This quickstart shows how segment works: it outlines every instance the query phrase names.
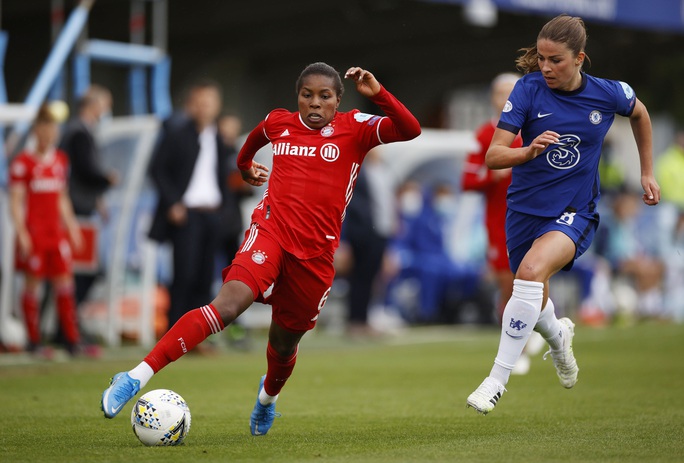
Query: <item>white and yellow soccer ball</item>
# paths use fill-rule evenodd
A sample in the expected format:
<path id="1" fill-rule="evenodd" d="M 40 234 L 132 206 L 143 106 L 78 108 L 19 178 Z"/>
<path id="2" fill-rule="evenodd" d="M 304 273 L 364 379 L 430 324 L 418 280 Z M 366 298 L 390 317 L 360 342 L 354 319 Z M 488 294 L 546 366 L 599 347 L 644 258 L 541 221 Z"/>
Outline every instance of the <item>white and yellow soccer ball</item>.
<path id="1" fill-rule="evenodd" d="M 157 389 L 144 394 L 135 402 L 131 414 L 131 423 L 133 431 L 140 441 L 147 446 L 173 446 L 181 444 L 187 435 L 191 424 L 191 416 L 189 408 L 184 399 L 174 391 L 166 389 Z"/>

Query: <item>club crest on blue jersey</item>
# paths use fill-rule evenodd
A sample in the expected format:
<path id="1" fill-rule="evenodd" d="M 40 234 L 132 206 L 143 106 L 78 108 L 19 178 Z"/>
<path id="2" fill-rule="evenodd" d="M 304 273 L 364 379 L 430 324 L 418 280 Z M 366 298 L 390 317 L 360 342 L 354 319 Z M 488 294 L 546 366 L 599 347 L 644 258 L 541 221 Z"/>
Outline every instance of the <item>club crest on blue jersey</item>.
<path id="1" fill-rule="evenodd" d="M 559 137 L 559 142 L 553 146 L 553 148 L 547 152 L 547 162 L 553 167 L 557 169 L 570 169 L 578 164 L 580 157 L 580 153 L 577 148 L 580 143 L 579 136 L 568 134 Z"/>
<path id="2" fill-rule="evenodd" d="M 595 110 L 590 113 L 589 118 L 590 122 L 595 125 L 597 125 L 602 121 L 603 117 L 601 112 L 597 110 Z"/>

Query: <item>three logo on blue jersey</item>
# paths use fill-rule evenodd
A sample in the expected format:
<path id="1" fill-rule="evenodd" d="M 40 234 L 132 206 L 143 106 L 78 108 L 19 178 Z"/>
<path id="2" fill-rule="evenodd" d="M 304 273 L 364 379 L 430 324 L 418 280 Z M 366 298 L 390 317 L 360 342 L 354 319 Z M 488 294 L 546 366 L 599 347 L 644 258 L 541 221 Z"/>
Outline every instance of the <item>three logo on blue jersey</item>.
<path id="1" fill-rule="evenodd" d="M 559 136 L 559 140 L 555 147 L 547 152 L 547 162 L 553 167 L 557 169 L 569 169 L 575 166 L 579 162 L 580 156 L 580 152 L 578 148 L 581 140 L 577 135 L 571 134 L 568 134 Z"/>

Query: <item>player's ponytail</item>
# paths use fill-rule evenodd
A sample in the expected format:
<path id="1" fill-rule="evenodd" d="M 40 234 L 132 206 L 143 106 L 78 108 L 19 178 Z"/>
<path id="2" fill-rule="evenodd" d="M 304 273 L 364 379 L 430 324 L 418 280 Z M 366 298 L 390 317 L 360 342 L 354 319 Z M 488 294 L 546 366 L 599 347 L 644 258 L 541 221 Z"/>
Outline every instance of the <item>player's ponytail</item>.
<path id="1" fill-rule="evenodd" d="M 523 55 L 519 56 L 516 60 L 516 68 L 525 74 L 540 70 L 538 63 L 537 50 L 536 44 L 526 48 L 522 48 L 517 51 L 524 52 Z"/>

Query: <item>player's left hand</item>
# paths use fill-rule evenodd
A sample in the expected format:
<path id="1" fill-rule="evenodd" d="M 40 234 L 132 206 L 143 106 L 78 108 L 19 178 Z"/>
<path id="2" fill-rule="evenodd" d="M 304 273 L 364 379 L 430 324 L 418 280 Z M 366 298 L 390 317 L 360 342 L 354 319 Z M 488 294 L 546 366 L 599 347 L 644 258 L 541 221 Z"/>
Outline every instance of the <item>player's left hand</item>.
<path id="1" fill-rule="evenodd" d="M 644 203 L 650 206 L 658 204 L 660 200 L 660 188 L 653 175 L 650 175 L 641 177 L 641 182 L 644 193 L 642 197 Z"/>
<path id="2" fill-rule="evenodd" d="M 376 95 L 381 91 L 381 86 L 372 73 L 359 67 L 350 67 L 345 74 L 345 78 L 354 80 L 358 92 L 362 95 L 368 98 Z"/>
<path id="3" fill-rule="evenodd" d="M 252 165 L 249 170 L 241 171 L 241 175 L 244 181 L 249 184 L 255 186 L 262 186 L 268 179 L 268 172 L 269 170 L 266 166 L 255 161 L 252 161 Z"/>

